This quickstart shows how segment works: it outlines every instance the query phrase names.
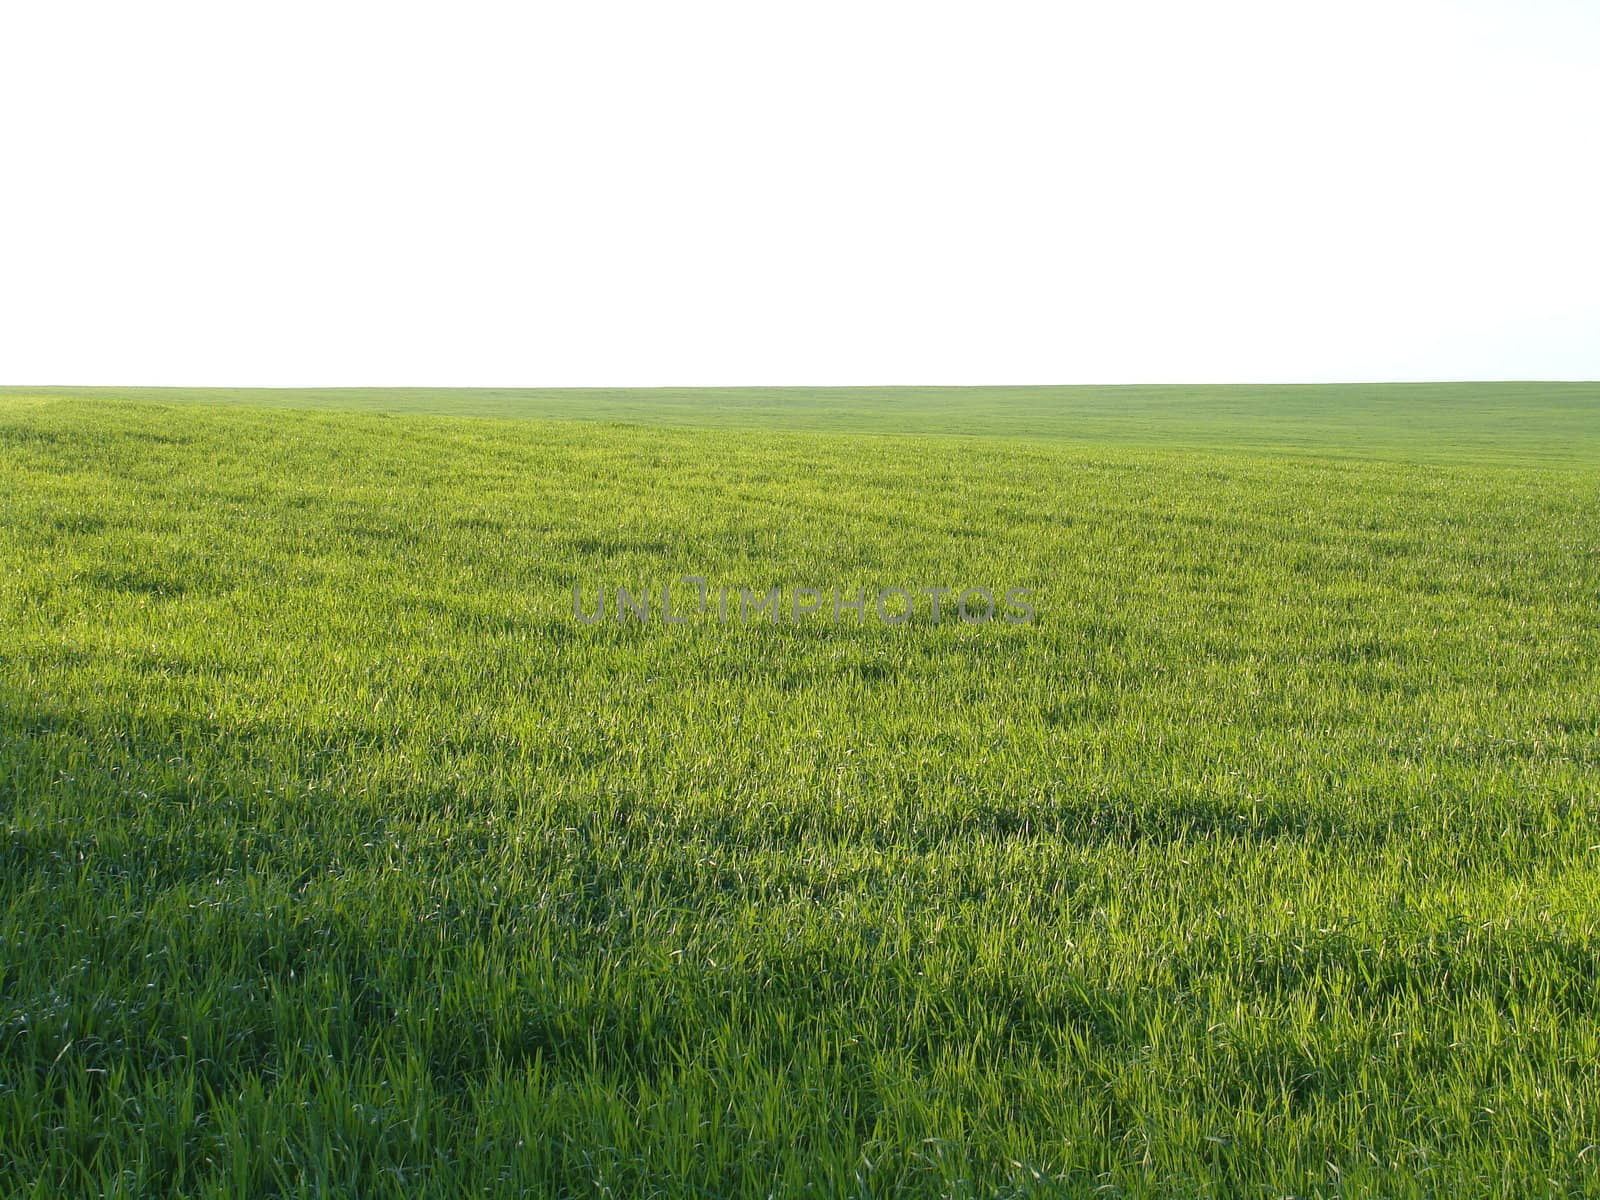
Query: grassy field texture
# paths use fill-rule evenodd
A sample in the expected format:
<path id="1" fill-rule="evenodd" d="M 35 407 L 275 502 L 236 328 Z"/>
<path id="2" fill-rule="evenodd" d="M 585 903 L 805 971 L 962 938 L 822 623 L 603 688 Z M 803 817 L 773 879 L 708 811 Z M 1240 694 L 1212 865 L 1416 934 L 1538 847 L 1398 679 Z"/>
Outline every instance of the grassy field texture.
<path id="1" fill-rule="evenodd" d="M 1600 1191 L 1600 410 L 1595 386 L 1445 386 L 1408 392 L 1144 392 L 1124 410 L 1098 391 L 1057 412 L 1044 395 L 822 396 L 611 397 L 577 422 L 584 397 L 480 394 L 479 418 L 233 404 L 166 404 L 12 389 L 0 412 L 0 1195 L 263 1196 L 1582 1196 Z M 735 587 L 983 585 L 1034 588 L 1034 624 L 636 623 L 576 624 L 571 587 L 662 584 L 689 573 Z M 421 395 L 353 398 L 348 406 L 427 407 Z M 1018 438 L 947 436 L 989 425 Z"/>
<path id="2" fill-rule="evenodd" d="M 1600 462 L 1600 383 L 1517 382 L 1252 386 L 1206 386 L 614 389 L 128 389 L 0 387 L 0 399 L 141 399 L 157 402 L 312 408 L 391 413 L 606 422 L 717 428 L 755 428 L 791 431 L 999 436 L 1164 447 L 1386 459 L 1392 461 L 1592 466 Z"/>

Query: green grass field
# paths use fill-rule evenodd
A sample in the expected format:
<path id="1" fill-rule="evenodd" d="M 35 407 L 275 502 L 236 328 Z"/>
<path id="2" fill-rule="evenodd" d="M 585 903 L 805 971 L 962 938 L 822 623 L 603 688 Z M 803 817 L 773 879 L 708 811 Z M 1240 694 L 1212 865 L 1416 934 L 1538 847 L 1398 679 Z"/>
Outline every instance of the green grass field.
<path id="1" fill-rule="evenodd" d="M 514 393 L 0 391 L 0 1196 L 842 1196 L 1579 1197 L 1600 1189 L 1600 385 L 1453 385 L 1347 387 Z M 1028 625 L 825 620 L 577 623 L 572 588 L 662 586 L 688 574 L 733 587 L 1026 586 L 1038 613 Z"/>
<path id="2" fill-rule="evenodd" d="M 839 433 L 953 434 L 1161 448 L 1209 449 L 1402 461 L 1587 466 L 1600 463 L 1600 383 L 1447 383 L 1354 385 L 1243 386 L 614 389 L 129 389 L 0 387 L 0 401 L 139 398 L 166 403 L 360 411 L 390 414 L 600 420 L 612 423 Z"/>

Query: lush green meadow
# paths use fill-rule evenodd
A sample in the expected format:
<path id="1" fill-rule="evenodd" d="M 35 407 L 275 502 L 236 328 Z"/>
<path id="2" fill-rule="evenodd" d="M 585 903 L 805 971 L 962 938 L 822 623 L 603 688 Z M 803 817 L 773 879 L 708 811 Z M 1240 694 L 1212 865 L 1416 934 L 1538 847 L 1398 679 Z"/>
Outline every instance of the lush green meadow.
<path id="1" fill-rule="evenodd" d="M 1573 1197 L 1600 1192 L 1600 394 L 1590 384 L 1421 388 L 939 392 L 628 394 L 116 395 L 12 388 L 0 400 L 0 1195 Z M 735 588 L 1030 587 L 1037 615 L 1030 624 L 801 620 L 578 623 L 572 588 L 662 586 L 688 574 Z"/>
<path id="2" fill-rule="evenodd" d="M 609 389 L 210 389 L 0 388 L 0 403 L 7 399 L 142 399 L 164 403 L 337 410 L 376 413 L 604 421 L 658 426 L 822 432 L 947 434 L 1086 442 L 1148 448 L 1165 447 L 1383 459 L 1406 462 L 1486 462 L 1535 466 L 1594 466 L 1600 457 L 1600 383 L 1509 383 L 1220 386 Z"/>

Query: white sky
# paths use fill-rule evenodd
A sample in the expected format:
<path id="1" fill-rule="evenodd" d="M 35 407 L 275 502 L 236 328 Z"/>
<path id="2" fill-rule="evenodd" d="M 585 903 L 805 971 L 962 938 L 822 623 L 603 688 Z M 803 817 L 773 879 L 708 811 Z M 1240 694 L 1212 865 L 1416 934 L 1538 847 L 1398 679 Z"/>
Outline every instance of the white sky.
<path id="1" fill-rule="evenodd" d="M 633 385 L 1263 381 L 1410 378 L 1600 378 L 1600 0 L 1016 3 L 834 2 L 288 3 L 0 1 L 0 383 L 291 385 Z"/>

